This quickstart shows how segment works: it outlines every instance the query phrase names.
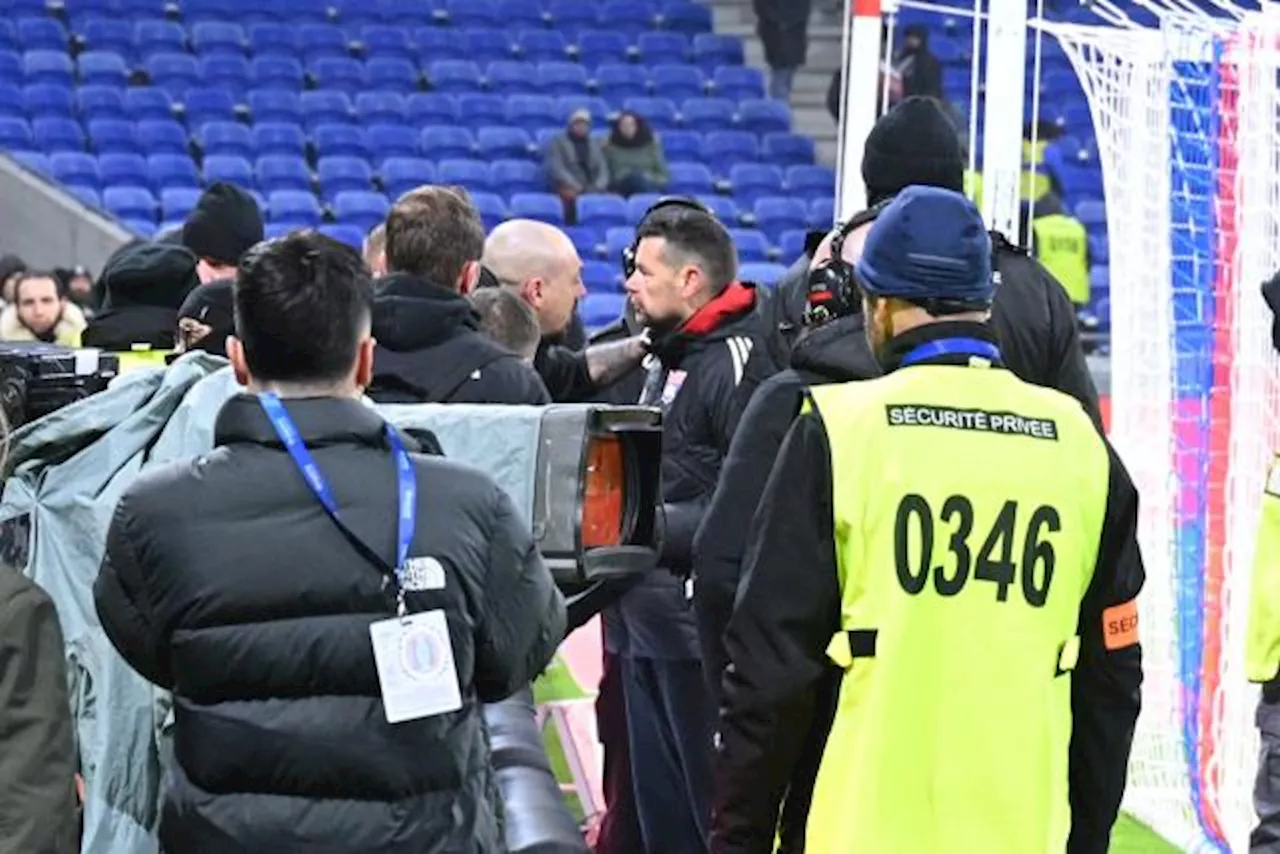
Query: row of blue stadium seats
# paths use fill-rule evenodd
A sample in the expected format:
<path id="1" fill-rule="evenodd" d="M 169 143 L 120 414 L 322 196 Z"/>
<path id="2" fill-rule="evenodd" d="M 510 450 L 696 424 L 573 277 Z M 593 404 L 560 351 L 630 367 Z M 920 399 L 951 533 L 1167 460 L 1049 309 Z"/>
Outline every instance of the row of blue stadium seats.
<path id="1" fill-rule="evenodd" d="M 98 189 L 109 185 L 144 185 L 163 193 L 166 189 L 196 188 L 220 179 L 267 192 L 278 190 L 310 190 L 317 186 L 326 197 L 351 189 L 369 189 L 376 181 L 393 197 L 424 183 L 459 184 L 471 190 L 514 192 L 546 190 L 547 182 L 541 167 L 527 161 L 507 159 L 491 162 L 465 159 L 427 160 L 409 157 L 388 157 L 376 169 L 363 158 L 340 155 L 320 157 L 314 171 L 301 156 L 264 155 L 255 162 L 233 155 L 207 155 L 200 170 L 192 159 L 180 154 L 154 155 L 145 159 L 139 155 L 116 154 L 97 157 L 75 153 L 55 153 L 38 165 L 42 171 L 64 184 Z M 834 173 L 826 166 L 794 166 L 785 171 L 774 165 L 737 163 L 729 168 L 724 179 L 707 180 L 711 173 L 701 164 L 675 164 L 671 189 L 694 194 L 731 193 L 738 203 L 749 204 L 758 198 L 786 194 L 806 199 L 825 199 L 834 195 Z M 592 196 L 581 216 L 594 219 L 626 221 L 642 203 L 626 204 L 617 196 Z"/>

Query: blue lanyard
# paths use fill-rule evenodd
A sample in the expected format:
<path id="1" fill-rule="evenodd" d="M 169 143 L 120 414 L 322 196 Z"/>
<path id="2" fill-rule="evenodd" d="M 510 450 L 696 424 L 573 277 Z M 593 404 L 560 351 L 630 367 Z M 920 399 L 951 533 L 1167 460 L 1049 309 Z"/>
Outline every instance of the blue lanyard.
<path id="1" fill-rule="evenodd" d="M 940 356 L 957 355 L 966 355 L 980 357 L 996 364 L 1001 364 L 1001 355 L 999 349 L 993 343 L 975 338 L 962 337 L 936 340 L 919 345 L 907 353 L 900 361 L 901 366 L 912 366 Z"/>
<path id="2" fill-rule="evenodd" d="M 398 611 L 404 613 L 404 568 L 415 532 L 416 520 L 416 477 L 411 460 L 398 433 L 391 425 L 387 425 L 386 434 L 396 465 L 398 484 L 398 534 L 396 560 L 393 566 L 359 538 L 341 519 L 338 506 L 328 482 L 298 433 L 293 421 L 278 396 L 272 393 L 264 393 L 258 398 L 275 431 L 314 495 L 334 523 L 355 548 L 367 559 L 394 577 L 397 585 Z"/>

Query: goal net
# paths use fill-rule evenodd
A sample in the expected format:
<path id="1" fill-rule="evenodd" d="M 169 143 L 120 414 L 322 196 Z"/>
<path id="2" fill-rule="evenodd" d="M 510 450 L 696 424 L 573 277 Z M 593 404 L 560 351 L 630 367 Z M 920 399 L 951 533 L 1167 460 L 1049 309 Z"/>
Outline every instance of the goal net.
<path id="1" fill-rule="evenodd" d="M 1141 5 L 1158 14 L 1159 26 L 1094 26 L 1038 21 L 1034 25 L 1061 43 L 1087 95 L 1103 172 L 1111 250 L 1112 376 L 1112 439 L 1138 486 L 1141 498 L 1140 534 L 1148 575 L 1141 606 L 1146 673 L 1143 708 L 1131 762 L 1125 809 L 1186 851 L 1246 851 L 1254 818 L 1250 798 L 1258 756 L 1253 714 L 1258 692 L 1244 679 L 1243 652 L 1250 575 L 1260 498 L 1280 419 L 1279 366 L 1270 349 L 1270 314 L 1260 294 L 1261 283 L 1280 269 L 1280 20 L 1221 6 L 1224 17 L 1209 17 L 1184 0 L 1164 9 L 1147 0 Z"/>

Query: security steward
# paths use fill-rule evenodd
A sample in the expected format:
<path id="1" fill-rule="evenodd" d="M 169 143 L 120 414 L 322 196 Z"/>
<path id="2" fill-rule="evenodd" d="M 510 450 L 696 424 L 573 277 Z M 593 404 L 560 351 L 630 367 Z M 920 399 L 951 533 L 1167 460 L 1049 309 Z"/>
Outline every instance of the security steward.
<path id="1" fill-rule="evenodd" d="M 1073 304 L 1078 308 L 1088 306 L 1091 294 L 1089 247 L 1087 230 L 1080 220 L 1068 214 L 1056 195 L 1047 192 L 1036 203 L 1032 231 L 1034 252 L 1037 259 L 1062 285 Z"/>
<path id="2" fill-rule="evenodd" d="M 806 832 L 806 854 L 959 852 L 1104 854 L 1119 806 L 1140 698 L 1141 668 L 1136 599 L 1145 578 L 1136 538 L 1137 494 L 1120 461 L 1076 400 L 1055 391 L 1026 384 L 1006 369 L 985 321 L 994 295 L 990 241 L 976 207 L 954 191 L 912 185 L 877 218 L 855 267 L 870 346 L 887 373 L 880 379 L 812 387 L 785 441 L 751 526 L 743 584 L 726 636 L 729 657 L 718 749 L 711 852 L 770 852 L 778 802 L 814 720 L 814 694 L 833 665 L 843 672 L 837 706 L 818 772 Z"/>

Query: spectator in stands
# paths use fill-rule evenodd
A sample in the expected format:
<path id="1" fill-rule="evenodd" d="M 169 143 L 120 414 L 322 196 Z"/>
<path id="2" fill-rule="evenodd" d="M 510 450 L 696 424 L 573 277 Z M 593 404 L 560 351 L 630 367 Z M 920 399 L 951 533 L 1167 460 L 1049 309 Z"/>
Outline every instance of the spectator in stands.
<path id="1" fill-rule="evenodd" d="M 93 287 L 93 277 L 83 265 L 77 265 L 69 269 L 55 271 L 64 284 L 68 299 L 82 310 L 86 317 L 91 316 L 93 312 L 91 304 Z"/>
<path id="2" fill-rule="evenodd" d="M 167 354 L 175 345 L 179 309 L 189 292 L 199 286 L 196 256 L 184 247 L 152 243 L 141 243 L 113 256 L 104 269 L 100 280 L 103 290 L 102 308 L 88 324 L 82 337 L 82 344 L 120 353 L 122 370 L 148 364 L 163 364 Z"/>
<path id="3" fill-rule="evenodd" d="M 639 335 L 619 342 L 592 346 L 579 353 L 560 342 L 576 317 L 575 304 L 586 293 L 582 283 L 582 262 L 571 240 L 555 226 L 531 220 L 510 220 L 496 227 L 484 243 L 483 264 L 503 286 L 517 295 L 533 309 L 538 319 L 542 337 L 533 363 L 555 402 L 579 402 L 589 398 L 639 364 L 645 353 L 645 339 Z"/>
<path id="4" fill-rule="evenodd" d="M 480 328 L 492 339 L 531 364 L 534 360 L 541 337 L 536 314 L 526 303 L 508 290 L 498 287 L 477 288 L 468 298 L 479 317 Z"/>
<path id="5" fill-rule="evenodd" d="M 224 182 L 216 182 L 204 191 L 183 225 L 182 242 L 199 260 L 197 272 L 202 284 L 234 277 L 239 256 L 264 238 L 264 227 L 262 214 L 255 199 L 241 188 Z"/>
<path id="6" fill-rule="evenodd" d="M 27 270 L 27 265 L 19 256 L 11 254 L 0 256 L 0 287 L 4 302 L 9 303 L 13 302 L 13 287 L 18 275 Z"/>
<path id="7" fill-rule="evenodd" d="M 604 148 L 610 179 L 609 190 L 625 196 L 659 191 L 668 184 L 669 175 L 661 143 L 643 117 L 632 111 L 624 111 L 612 122 L 612 130 Z"/>
<path id="8" fill-rule="evenodd" d="M 242 257 L 235 287 L 236 336 L 229 346 L 233 368 L 246 393 L 230 398 L 218 416 L 213 454 L 143 472 L 118 504 L 94 597 L 107 637 L 141 676 L 173 693 L 178 715 L 170 783 L 160 825 L 160 845 L 167 851 L 299 851 L 318 846 L 329 852 L 504 850 L 480 703 L 504 700 L 548 664 L 565 630 L 565 607 L 527 527 L 505 492 L 485 474 L 429 455 L 405 452 L 411 442 L 360 401 L 372 373 L 375 346 L 370 334 L 373 283 L 357 252 L 312 230 L 260 244 Z M 327 512 L 331 489 L 341 509 Z"/>
<path id="9" fill-rule="evenodd" d="M 942 81 L 942 65 L 929 48 L 929 29 L 920 23 L 904 27 L 903 45 L 893 59 L 893 72 L 900 87 L 896 89 L 900 97 L 925 96 L 943 100 Z"/>
<path id="10" fill-rule="evenodd" d="M 752 0 L 757 19 L 757 33 L 762 43 L 766 61 L 770 68 L 769 97 L 786 103 L 790 103 L 795 74 L 807 61 L 808 29 L 811 6 L 810 0 Z"/>
<path id="11" fill-rule="evenodd" d="M 386 255 L 389 274 L 379 283 L 374 303 L 373 332 L 378 344 L 370 395 L 379 402 L 449 402 L 541 405 L 550 401 L 547 391 L 534 369 L 515 354 L 495 343 L 480 332 L 478 319 L 466 297 L 477 285 L 485 236 L 482 220 L 464 189 L 439 186 L 425 186 L 406 193 L 395 203 L 386 220 Z"/>
<path id="12" fill-rule="evenodd" d="M 68 300 L 65 289 L 53 273 L 27 270 L 16 277 L 13 290 L 14 301 L 0 313 L 0 340 L 7 342 L 36 341 L 78 348 L 87 323 L 79 308 Z"/>
<path id="13" fill-rule="evenodd" d="M 220 280 L 194 289 L 189 293 L 178 311 L 176 354 L 199 350 L 227 358 L 226 341 L 234 332 L 233 280 Z"/>
<path id="14" fill-rule="evenodd" d="M 755 289 L 737 282 L 737 257 L 730 235 L 712 214 L 685 206 L 668 206 L 651 213 L 638 227 L 634 270 L 625 285 L 638 319 L 654 332 L 653 354 L 640 403 L 664 409 L 662 483 L 665 534 L 660 565 L 672 571 L 647 574 L 617 605 L 618 650 L 623 659 L 624 695 L 637 809 L 647 854 L 705 851 L 710 817 L 712 741 L 716 715 L 703 675 L 696 624 L 683 579 L 691 571 L 692 543 L 740 416 L 758 383 L 772 371 L 756 309 Z"/>
<path id="15" fill-rule="evenodd" d="M 1065 210 L 1060 199 L 1054 193 L 1046 193 L 1036 201 L 1030 230 L 1034 257 L 1061 283 L 1072 303 L 1079 309 L 1087 307 L 1090 301 L 1090 264 L 1087 229 L 1080 221 Z M 1024 217 L 1030 206 L 1024 205 Z"/>
<path id="16" fill-rule="evenodd" d="M 363 256 L 366 264 L 375 278 L 380 278 L 386 275 L 386 238 L 385 223 L 379 223 L 368 233 L 363 246 Z"/>
<path id="17" fill-rule="evenodd" d="M 566 223 L 576 223 L 576 199 L 584 193 L 606 191 L 610 184 L 609 168 L 601 144 L 591 136 L 592 116 L 588 109 L 581 108 L 574 111 L 570 117 L 565 131 L 550 140 L 544 158 L 544 167 L 550 187 L 562 199 Z"/>

